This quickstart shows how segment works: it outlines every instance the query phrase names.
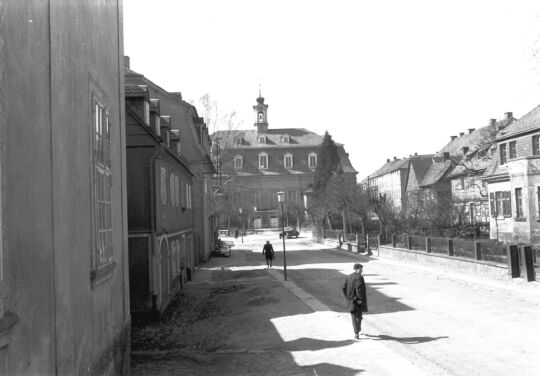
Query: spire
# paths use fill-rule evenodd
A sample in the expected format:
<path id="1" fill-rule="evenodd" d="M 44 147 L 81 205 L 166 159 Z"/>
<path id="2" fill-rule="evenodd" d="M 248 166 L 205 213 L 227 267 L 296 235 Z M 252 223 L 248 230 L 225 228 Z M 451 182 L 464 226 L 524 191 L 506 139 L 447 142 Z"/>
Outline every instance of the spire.
<path id="1" fill-rule="evenodd" d="M 259 81 L 259 97 L 262 97 L 261 92 L 261 84 Z"/>

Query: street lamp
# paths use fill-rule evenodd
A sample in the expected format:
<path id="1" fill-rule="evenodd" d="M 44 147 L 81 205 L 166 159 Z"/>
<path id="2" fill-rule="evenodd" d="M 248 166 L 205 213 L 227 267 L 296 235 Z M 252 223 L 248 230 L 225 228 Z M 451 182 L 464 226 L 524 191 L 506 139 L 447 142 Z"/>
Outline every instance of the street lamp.
<path id="1" fill-rule="evenodd" d="M 287 279 L 286 255 L 285 242 L 284 223 L 283 212 L 284 214 L 283 206 L 285 193 L 282 190 L 281 192 L 277 192 L 278 200 L 281 206 L 281 233 L 283 241 L 283 249 L 284 277 L 285 282 Z"/>

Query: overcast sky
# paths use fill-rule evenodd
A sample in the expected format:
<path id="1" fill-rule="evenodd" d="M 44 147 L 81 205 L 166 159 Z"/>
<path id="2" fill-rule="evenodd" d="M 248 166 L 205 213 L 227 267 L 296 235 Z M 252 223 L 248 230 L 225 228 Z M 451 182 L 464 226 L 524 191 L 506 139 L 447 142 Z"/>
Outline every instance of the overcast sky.
<path id="1" fill-rule="evenodd" d="M 327 130 L 336 142 L 343 143 L 360 180 L 381 166 L 389 158 L 436 152 L 450 140 L 450 136 L 486 125 L 490 118 L 500 118 L 510 110 L 519 118 L 540 103 L 540 1 L 414 0 L 334 0 L 330 1 L 302 0 L 243 1 L 239 0 L 124 0 L 124 24 L 125 54 L 131 57 L 131 67 L 169 91 L 181 91 L 184 99 L 196 102 L 206 92 L 218 101 L 220 112 L 236 111 L 243 122 L 239 129 L 253 129 L 254 117 L 252 107 L 258 94 L 259 83 L 268 106 L 269 128 L 306 128 L 320 134 Z"/>

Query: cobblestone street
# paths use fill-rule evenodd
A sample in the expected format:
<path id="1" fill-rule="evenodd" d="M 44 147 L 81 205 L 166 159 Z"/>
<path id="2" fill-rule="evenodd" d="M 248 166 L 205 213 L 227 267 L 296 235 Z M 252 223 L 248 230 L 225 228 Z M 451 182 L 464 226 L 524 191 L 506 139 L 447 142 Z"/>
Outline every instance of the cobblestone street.
<path id="1" fill-rule="evenodd" d="M 540 323 L 535 313 L 540 305 L 538 286 L 485 281 L 438 274 L 430 270 L 401 265 L 375 257 L 369 258 L 339 250 L 323 249 L 321 245 L 311 243 L 306 236 L 287 241 L 288 282 L 283 281 L 281 244 L 277 238 L 273 240 L 276 256 L 274 268 L 267 270 L 260 252 L 266 235 L 237 239 L 230 258 L 214 258 L 200 268 L 158 323 L 132 329 L 132 375 L 139 375 L 396 375 L 534 375 L 540 347 L 537 338 L 526 334 L 540 331 Z M 358 260 L 364 264 L 370 312 L 363 321 L 363 338 L 354 341 L 349 315 L 345 311 L 339 287 L 344 277 Z"/>

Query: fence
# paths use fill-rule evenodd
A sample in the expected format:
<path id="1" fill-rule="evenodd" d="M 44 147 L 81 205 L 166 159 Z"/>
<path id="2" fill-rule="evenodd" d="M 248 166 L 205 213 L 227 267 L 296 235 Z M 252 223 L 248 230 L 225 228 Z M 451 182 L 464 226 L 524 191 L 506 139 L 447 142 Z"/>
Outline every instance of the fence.
<path id="1" fill-rule="evenodd" d="M 476 240 L 478 241 L 456 238 L 430 237 L 402 234 L 395 234 L 392 238 L 392 245 L 394 247 L 440 254 L 471 259 L 488 261 L 503 264 L 507 264 L 507 254 L 506 247 L 493 240 Z"/>

